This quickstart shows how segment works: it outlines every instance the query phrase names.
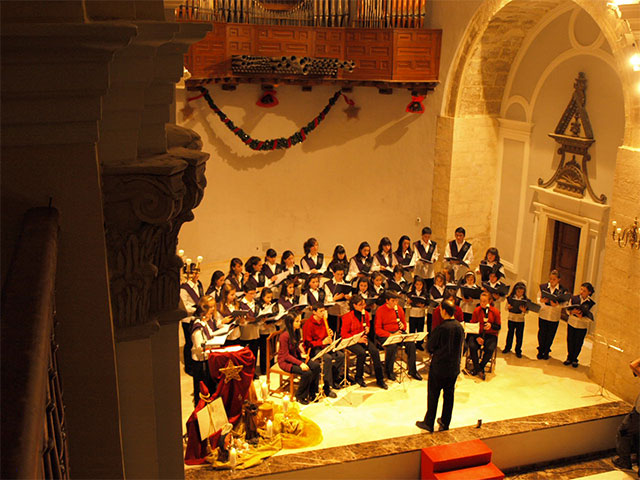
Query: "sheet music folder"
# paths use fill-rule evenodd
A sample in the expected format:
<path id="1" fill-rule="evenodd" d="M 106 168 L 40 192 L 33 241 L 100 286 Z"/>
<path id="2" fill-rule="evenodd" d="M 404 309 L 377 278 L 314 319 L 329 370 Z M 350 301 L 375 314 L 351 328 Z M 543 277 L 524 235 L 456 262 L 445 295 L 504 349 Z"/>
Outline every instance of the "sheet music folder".
<path id="1" fill-rule="evenodd" d="M 419 333 L 401 334 L 393 334 L 388 337 L 383 344 L 383 346 L 391 345 L 395 344 L 404 343 L 414 342 L 421 334 L 423 340 L 429 332 L 417 332 Z"/>
<path id="2" fill-rule="evenodd" d="M 365 332 L 361 332 L 361 333 L 354 335 L 351 337 L 345 338 L 340 340 L 340 341 L 335 348 L 336 351 L 341 350 L 350 346 L 354 345 L 359 342 L 359 340 L 363 338 Z"/>
<path id="3" fill-rule="evenodd" d="M 443 259 L 449 262 L 453 262 L 454 261 L 469 268 L 469 266 L 467 263 L 460 259 L 456 257 L 446 257 Z"/>
<path id="4" fill-rule="evenodd" d="M 461 292 L 464 298 L 471 299 L 480 299 L 480 296 L 483 290 L 477 287 L 478 286 L 470 287 L 464 285 L 459 288 L 461 288 Z"/>
<path id="5" fill-rule="evenodd" d="M 523 299 L 519 300 L 512 297 L 508 297 L 507 300 L 510 305 L 514 308 L 518 310 L 520 306 L 526 306 L 527 311 L 531 311 L 535 313 L 539 312 L 541 306 L 533 302 L 529 299 Z"/>
<path id="6" fill-rule="evenodd" d="M 318 352 L 311 360 L 315 361 L 320 358 L 325 354 L 330 352 L 333 351 L 338 343 L 340 343 L 342 339 L 337 339 Z"/>
<path id="7" fill-rule="evenodd" d="M 570 300 L 572 294 L 568 293 L 564 293 L 552 294 L 551 293 L 541 289 L 541 297 L 557 303 L 564 303 Z"/>

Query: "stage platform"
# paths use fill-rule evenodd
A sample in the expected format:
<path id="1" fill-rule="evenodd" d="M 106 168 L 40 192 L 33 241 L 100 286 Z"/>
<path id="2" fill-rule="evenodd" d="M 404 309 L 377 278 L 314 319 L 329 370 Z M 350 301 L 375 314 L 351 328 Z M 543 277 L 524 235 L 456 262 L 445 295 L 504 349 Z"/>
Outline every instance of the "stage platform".
<path id="1" fill-rule="evenodd" d="M 186 470 L 186 478 L 238 478 L 278 474 L 316 467 L 369 460 L 418 452 L 422 447 L 477 438 L 489 439 L 540 431 L 553 432 L 553 428 L 615 418 L 627 412 L 630 407 L 586 377 L 592 344 L 587 340 L 580 358 L 581 364 L 578 368 L 562 365 L 566 356 L 566 324 L 561 323 L 550 360 L 537 360 L 535 356 L 537 322 L 530 318 L 526 325 L 522 359 L 514 355 L 498 353 L 495 373 L 488 374 L 485 381 L 461 374 L 457 382 L 451 430 L 430 435 L 415 427 L 415 421 L 424 418 L 427 393 L 426 371 L 422 382 L 411 379 L 390 383 L 387 391 L 377 388 L 374 379 L 368 379 L 369 386 L 365 388 L 353 386 L 337 391 L 339 397 L 302 407 L 302 413 L 320 426 L 324 437 L 322 443 L 312 448 L 283 451 L 261 465 L 245 471 L 231 472 L 215 472 L 207 467 L 191 467 Z M 183 422 L 191 414 L 191 377 L 182 374 Z M 498 345 L 502 349 L 507 331 L 502 331 Z M 483 427 L 475 428 L 481 418 Z M 423 357 L 419 351 L 419 363 Z"/>

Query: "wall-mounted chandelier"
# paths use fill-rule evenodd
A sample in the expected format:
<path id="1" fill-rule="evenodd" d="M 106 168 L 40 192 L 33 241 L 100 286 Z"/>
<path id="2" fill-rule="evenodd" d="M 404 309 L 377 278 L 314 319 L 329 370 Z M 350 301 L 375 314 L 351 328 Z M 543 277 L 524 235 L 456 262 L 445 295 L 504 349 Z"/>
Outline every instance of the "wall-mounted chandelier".
<path id="1" fill-rule="evenodd" d="M 628 245 L 633 249 L 640 249 L 640 228 L 637 216 L 632 225 L 625 228 L 619 227 L 618 228 L 616 220 L 612 221 L 612 239 L 619 244 L 617 245 L 622 248 Z"/>

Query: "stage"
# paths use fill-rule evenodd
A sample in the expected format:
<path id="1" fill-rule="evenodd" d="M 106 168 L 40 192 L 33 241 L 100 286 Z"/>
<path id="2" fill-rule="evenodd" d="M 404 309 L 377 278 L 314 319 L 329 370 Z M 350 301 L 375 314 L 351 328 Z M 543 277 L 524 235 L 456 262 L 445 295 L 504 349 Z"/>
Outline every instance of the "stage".
<path id="1" fill-rule="evenodd" d="M 566 420 L 566 416 L 546 417 L 549 413 L 616 402 L 618 398 L 606 391 L 602 392 L 600 386 L 587 377 L 592 344 L 588 338 L 580 357 L 580 366 L 575 368 L 561 364 L 566 357 L 566 324 L 561 322 L 549 361 L 535 359 L 537 340 L 537 319 L 529 317 L 526 324 L 522 358 L 516 358 L 515 354 L 501 354 L 507 329 L 501 331 L 495 373 L 488 374 L 485 381 L 464 374 L 460 375 L 456 386 L 454 410 L 449 435 L 464 429 L 472 438 L 476 432 L 486 434 L 488 423 L 504 424 L 506 420 L 518 418 L 517 427 L 526 429 L 528 424 L 536 428 Z M 413 438 L 430 435 L 415 427 L 415 421 L 425 417 L 427 389 L 426 371 L 421 370 L 425 379 L 420 382 L 408 378 L 402 382 L 387 382 L 390 388 L 386 391 L 377 387 L 373 378 L 367 378 L 368 387 L 351 386 L 336 392 L 338 397 L 302 407 L 302 413 L 320 426 L 324 437 L 322 443 L 307 450 L 319 450 L 396 438 Z M 190 377 L 182 374 L 183 424 L 192 412 L 191 394 L 192 384 Z M 302 453 L 304 449 L 280 451 L 277 456 Z M 425 354 L 418 352 L 419 370 Z M 483 425 L 481 430 L 474 429 L 481 418 Z M 618 404 L 613 410 L 625 409 Z M 248 470 L 243 475 L 252 475 Z M 536 416 L 528 420 L 522 418 Z M 353 450 L 352 455 L 359 455 Z"/>

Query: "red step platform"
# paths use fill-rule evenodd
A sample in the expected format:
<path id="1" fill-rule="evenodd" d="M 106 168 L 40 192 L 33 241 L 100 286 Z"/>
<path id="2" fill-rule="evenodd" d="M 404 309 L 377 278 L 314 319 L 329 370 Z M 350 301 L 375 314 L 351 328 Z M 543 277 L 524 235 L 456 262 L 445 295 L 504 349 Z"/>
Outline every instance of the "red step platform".
<path id="1" fill-rule="evenodd" d="M 504 479 L 504 474 L 491 462 L 492 450 L 480 439 L 460 443 L 436 446 L 422 449 L 421 470 L 421 479 L 426 480 L 485 480 Z"/>

